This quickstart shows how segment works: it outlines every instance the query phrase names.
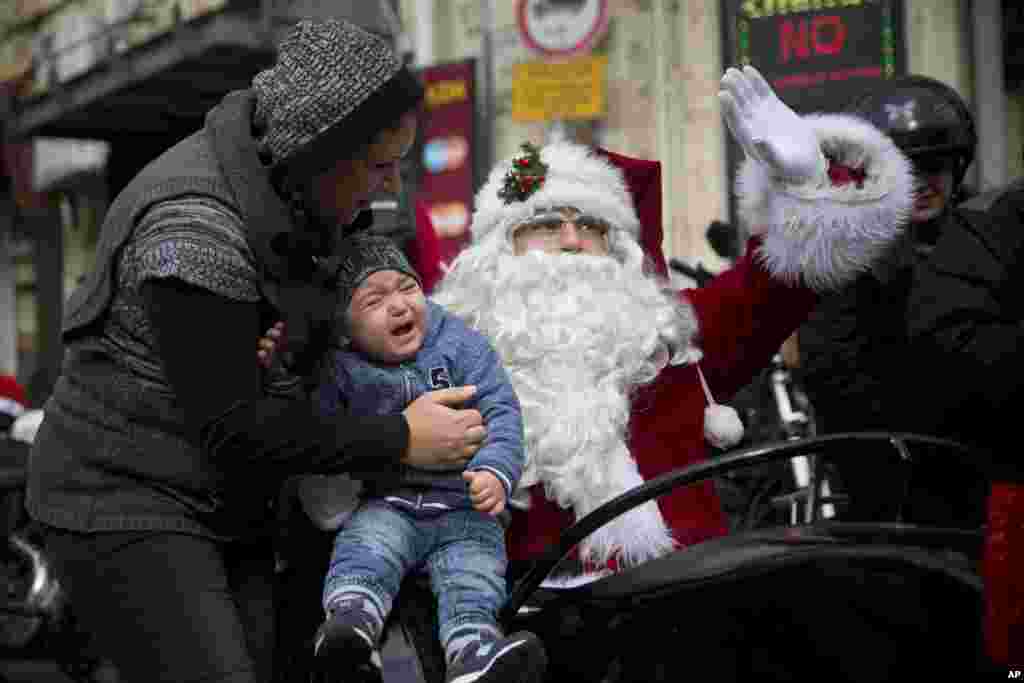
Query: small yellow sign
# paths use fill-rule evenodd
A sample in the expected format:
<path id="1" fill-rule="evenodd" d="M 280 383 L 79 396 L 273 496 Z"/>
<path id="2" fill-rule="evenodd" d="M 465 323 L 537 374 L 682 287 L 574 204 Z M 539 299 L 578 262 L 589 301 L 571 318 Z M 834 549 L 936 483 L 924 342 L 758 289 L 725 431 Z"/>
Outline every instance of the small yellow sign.
<path id="1" fill-rule="evenodd" d="M 606 112 L 606 90 L 607 56 L 582 57 L 560 62 L 531 62 L 514 65 L 512 96 L 512 115 L 514 120 L 524 122 L 555 120 L 575 120 L 601 118 Z"/>
<path id="2" fill-rule="evenodd" d="M 465 80 L 443 80 L 429 84 L 426 90 L 426 100 L 428 109 L 433 109 L 450 104 L 465 101 L 468 96 L 467 84 Z"/>

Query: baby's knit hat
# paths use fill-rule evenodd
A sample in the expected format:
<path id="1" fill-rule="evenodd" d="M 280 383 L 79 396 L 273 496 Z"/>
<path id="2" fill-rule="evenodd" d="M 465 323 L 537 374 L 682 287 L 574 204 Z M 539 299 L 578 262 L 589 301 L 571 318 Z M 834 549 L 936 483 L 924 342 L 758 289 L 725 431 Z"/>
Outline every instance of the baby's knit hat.
<path id="1" fill-rule="evenodd" d="M 259 141 L 261 152 L 275 168 L 285 167 L 286 173 L 307 177 L 324 171 L 368 142 L 384 127 L 397 121 L 398 117 L 416 107 L 423 96 L 423 88 L 383 39 L 344 20 L 330 19 L 317 21 L 303 20 L 281 41 L 275 65 L 257 74 L 251 84 L 256 96 L 254 123 L 263 134 Z"/>
<path id="2" fill-rule="evenodd" d="M 383 236 L 364 232 L 354 234 L 342 242 L 339 251 L 343 255 L 339 266 L 337 283 L 338 299 L 338 311 L 342 320 L 349 307 L 353 293 L 371 274 L 383 270 L 395 270 L 413 277 L 422 287 L 422 281 L 403 253 L 394 242 Z"/>

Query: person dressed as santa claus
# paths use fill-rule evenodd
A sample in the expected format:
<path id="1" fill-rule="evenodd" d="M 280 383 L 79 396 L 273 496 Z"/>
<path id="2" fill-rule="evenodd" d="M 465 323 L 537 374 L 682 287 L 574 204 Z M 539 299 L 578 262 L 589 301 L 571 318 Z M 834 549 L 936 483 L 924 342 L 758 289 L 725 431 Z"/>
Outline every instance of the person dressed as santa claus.
<path id="1" fill-rule="evenodd" d="M 842 114 L 800 117 L 781 102 L 755 68 L 728 69 L 720 93 L 726 123 L 746 154 L 736 182 L 741 215 L 752 235 L 744 256 L 702 289 L 669 292 L 661 246 L 659 166 L 560 140 L 538 149 L 527 145 L 513 158 L 496 166 L 476 197 L 471 243 L 452 263 L 432 298 L 492 341 L 505 365 L 523 408 L 527 460 L 508 536 L 510 561 L 532 558 L 556 542 L 561 531 L 602 504 L 660 474 L 707 458 L 713 448 L 738 443 L 743 431 L 735 412 L 720 404 L 753 378 L 812 309 L 820 292 L 845 284 L 874 261 L 900 232 L 912 206 L 911 167 L 889 138 L 866 122 Z M 711 483 L 676 491 L 626 513 L 586 538 L 579 555 L 594 573 L 630 566 L 726 532 L 726 520 Z"/>

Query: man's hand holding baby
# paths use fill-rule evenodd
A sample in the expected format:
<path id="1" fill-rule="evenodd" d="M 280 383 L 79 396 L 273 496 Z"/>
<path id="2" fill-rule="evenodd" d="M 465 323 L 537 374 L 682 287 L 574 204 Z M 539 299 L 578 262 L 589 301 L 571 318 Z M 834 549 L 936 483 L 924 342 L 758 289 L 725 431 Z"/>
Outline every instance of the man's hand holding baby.
<path id="1" fill-rule="evenodd" d="M 505 509 L 506 499 L 505 487 L 494 473 L 486 470 L 476 470 L 463 472 L 463 478 L 468 484 L 470 496 L 474 509 L 496 516 Z"/>

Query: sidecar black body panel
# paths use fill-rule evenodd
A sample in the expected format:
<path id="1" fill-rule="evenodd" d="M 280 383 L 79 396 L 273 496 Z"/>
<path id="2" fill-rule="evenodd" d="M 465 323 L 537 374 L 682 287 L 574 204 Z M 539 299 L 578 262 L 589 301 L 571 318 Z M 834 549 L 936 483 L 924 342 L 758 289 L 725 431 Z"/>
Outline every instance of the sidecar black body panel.
<path id="1" fill-rule="evenodd" d="M 538 589 L 541 580 L 587 535 L 625 511 L 679 487 L 738 469 L 795 457 L 828 455 L 839 444 L 856 444 L 859 458 L 895 451 L 911 472 L 953 465 L 972 471 L 980 456 L 964 445 L 923 435 L 857 432 L 758 446 L 667 473 L 609 502 L 564 532 L 560 541 L 517 581 L 504 615 L 506 628 L 537 631 L 547 645 L 552 665 L 548 681 L 684 681 L 705 672 L 714 681 L 839 681 L 860 682 L 942 679 L 973 680 L 990 670 L 983 654 L 982 585 L 977 569 L 982 549 L 983 531 L 967 519 L 963 529 L 924 524 L 824 522 L 747 531 L 704 542 L 643 565 L 576 588 Z"/>
<path id="2" fill-rule="evenodd" d="M 949 542 L 943 549 L 935 550 L 879 540 L 868 542 L 848 539 L 830 532 L 827 528 L 787 527 L 781 529 L 756 531 L 713 539 L 621 573 L 575 588 L 543 588 L 534 603 L 556 599 L 571 602 L 582 602 L 611 609 L 626 609 L 642 606 L 696 590 L 711 590 L 717 587 L 808 567 L 823 569 L 827 566 L 869 566 L 913 573 L 918 576 L 932 575 L 963 584 L 964 589 L 981 591 L 981 579 L 967 568 L 959 568 L 951 559 L 956 557 L 955 545 L 972 546 L 981 542 L 976 535 L 966 537 L 957 530 L 949 530 Z M 884 538 L 887 534 L 884 527 L 880 527 L 877 535 Z"/>
<path id="3" fill-rule="evenodd" d="M 981 583 L 960 552 L 859 540 L 805 527 L 752 532 L 713 540 L 581 587 L 538 590 L 513 621 L 513 627 L 534 630 L 549 644 L 553 670 L 549 680 L 676 681 L 695 674 L 695 669 L 713 671 L 712 680 L 802 681 L 807 680 L 854 681 L 918 680 L 925 673 L 970 677 L 984 668 L 981 635 Z M 956 542 L 971 544 L 954 532 Z"/>

